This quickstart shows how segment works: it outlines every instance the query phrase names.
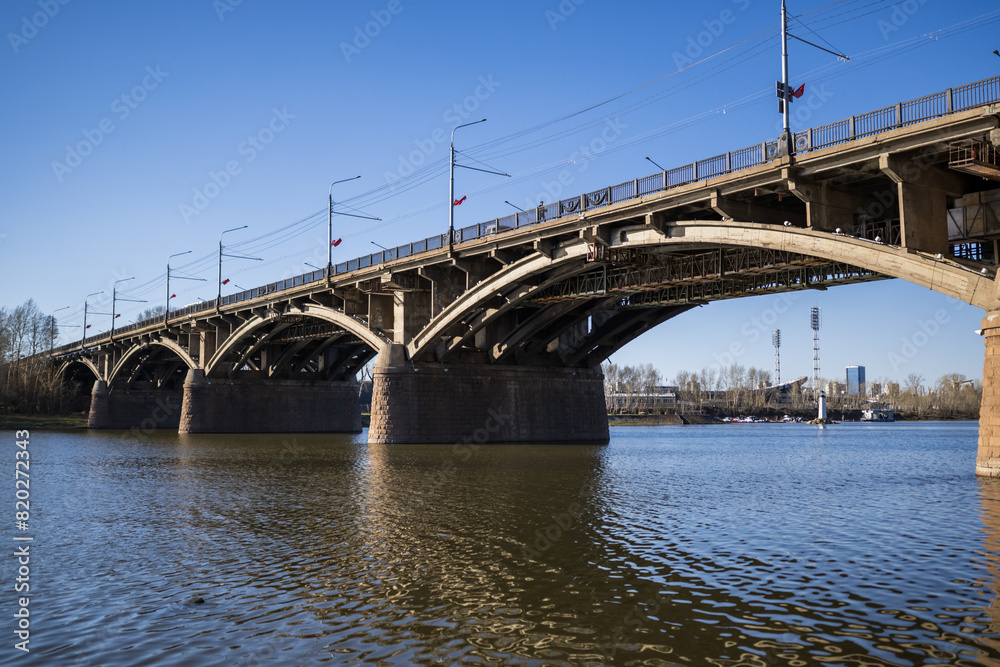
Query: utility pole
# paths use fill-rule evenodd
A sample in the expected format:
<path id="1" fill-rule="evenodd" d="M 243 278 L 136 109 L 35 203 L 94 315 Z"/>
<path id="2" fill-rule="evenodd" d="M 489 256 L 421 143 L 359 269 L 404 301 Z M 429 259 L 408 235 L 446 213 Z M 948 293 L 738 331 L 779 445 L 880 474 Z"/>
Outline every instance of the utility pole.
<path id="1" fill-rule="evenodd" d="M 88 300 L 90 296 L 100 295 L 99 294 L 104 294 L 104 290 L 98 292 L 89 294 L 85 298 L 84 318 L 83 325 L 83 332 L 81 342 L 81 350 L 84 346 L 86 336 L 87 326 L 88 304 Z M 97 313 L 100 314 L 107 314 L 105 313 Z"/>
<path id="2" fill-rule="evenodd" d="M 115 281 L 113 288 L 113 292 L 112 311 L 111 316 L 112 318 L 110 334 L 110 339 L 113 340 L 115 325 L 115 321 L 118 315 L 116 313 L 116 301 L 118 300 L 142 303 L 148 300 L 130 299 L 124 298 L 118 299 L 116 295 L 117 285 L 118 283 L 135 279 L 135 277 L 130 277 Z"/>
<path id="3" fill-rule="evenodd" d="M 334 213 L 333 209 L 332 192 L 333 185 L 361 178 L 361 175 L 336 181 L 331 184 L 329 193 L 328 222 L 328 241 L 327 245 L 328 255 L 326 274 L 328 285 L 334 273 L 332 262 L 332 248 L 334 242 L 332 238 L 332 217 Z M 376 217 L 349 213 L 337 212 L 338 215 L 376 221 L 381 221 L 381 219 Z"/>
<path id="4" fill-rule="evenodd" d="M 780 13 L 782 54 L 781 63 L 782 79 L 778 84 L 781 100 L 779 107 L 783 117 L 783 127 L 781 135 L 777 142 L 777 149 L 775 157 L 793 156 L 795 150 L 794 141 L 790 126 L 790 107 L 793 97 L 793 91 L 789 81 L 789 70 L 788 37 L 792 38 L 843 59 L 849 61 L 849 57 L 845 55 L 818 45 L 796 36 L 788 32 L 788 14 L 786 4 L 786 0 L 782 0 Z M 801 91 L 796 94 L 801 96 Z"/>
<path id="5" fill-rule="evenodd" d="M 170 260 L 174 257 L 188 254 L 193 251 L 189 250 L 171 255 L 168 258 L 166 273 L 166 292 L 165 309 L 163 323 L 165 329 L 169 328 L 168 327 L 169 311 L 171 295 L 170 290 L 170 281 L 171 275 Z M 200 281 L 204 281 L 207 279 L 184 276 L 176 276 L 181 279 Z"/>
<path id="6" fill-rule="evenodd" d="M 54 314 L 66 309 L 70 308 L 70 306 L 66 306 L 55 310 L 50 316 L 50 357 L 52 352 L 54 344 L 55 333 L 54 332 L 56 319 Z"/>
<path id="7" fill-rule="evenodd" d="M 262 258 L 258 258 L 234 255 L 226 255 L 223 251 L 223 235 L 227 233 L 247 228 L 247 224 L 240 227 L 224 230 L 220 235 L 218 261 L 218 288 L 216 304 L 217 313 L 221 308 L 222 267 L 222 260 L 223 256 L 234 258 L 251 260 L 256 261 L 263 261 Z"/>

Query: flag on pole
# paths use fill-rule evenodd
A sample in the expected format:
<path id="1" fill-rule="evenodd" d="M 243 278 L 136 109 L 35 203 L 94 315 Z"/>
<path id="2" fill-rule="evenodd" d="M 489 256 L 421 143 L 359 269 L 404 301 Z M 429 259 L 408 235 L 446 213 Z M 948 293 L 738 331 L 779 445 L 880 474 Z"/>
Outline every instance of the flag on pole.
<path id="1" fill-rule="evenodd" d="M 86 328 L 88 329 L 92 327 L 92 325 L 87 325 Z"/>
<path id="2" fill-rule="evenodd" d="M 458 205 L 460 205 L 466 200 L 467 196 L 463 196 L 462 198 L 454 201 L 453 204 L 457 206 Z"/>
<path id="3" fill-rule="evenodd" d="M 115 316 L 115 320 L 116 319 L 121 317 L 121 314 L 116 314 Z"/>
<path id="4" fill-rule="evenodd" d="M 177 295 L 175 294 L 171 294 L 173 295 L 170 295 L 171 300 L 172 298 L 176 298 Z"/>
<path id="5" fill-rule="evenodd" d="M 791 97 L 796 98 L 796 99 L 801 98 L 804 93 L 805 84 L 803 83 L 799 88 L 790 93 Z"/>
<path id="6" fill-rule="evenodd" d="M 336 247 L 341 244 L 342 240 L 343 239 L 339 238 L 331 242 L 332 247 Z"/>
<path id="7" fill-rule="evenodd" d="M 227 278 L 222 281 L 222 284 L 225 285 L 229 283 L 230 281 L 231 280 Z"/>

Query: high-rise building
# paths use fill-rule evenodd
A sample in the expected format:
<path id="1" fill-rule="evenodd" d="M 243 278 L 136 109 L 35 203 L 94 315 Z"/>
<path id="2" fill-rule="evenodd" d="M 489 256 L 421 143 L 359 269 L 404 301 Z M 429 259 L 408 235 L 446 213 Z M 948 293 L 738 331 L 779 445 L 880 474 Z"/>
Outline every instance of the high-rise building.
<path id="1" fill-rule="evenodd" d="M 847 394 L 857 395 L 864 392 L 865 378 L 865 366 L 848 366 L 846 369 Z"/>

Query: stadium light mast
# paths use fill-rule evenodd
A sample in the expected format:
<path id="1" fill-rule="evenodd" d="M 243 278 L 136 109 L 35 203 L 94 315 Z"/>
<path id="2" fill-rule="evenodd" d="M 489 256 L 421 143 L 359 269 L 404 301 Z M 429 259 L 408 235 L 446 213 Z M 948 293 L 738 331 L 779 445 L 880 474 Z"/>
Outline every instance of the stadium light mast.
<path id="1" fill-rule="evenodd" d="M 775 374 L 774 385 L 776 386 L 780 384 L 780 355 L 779 351 L 781 338 L 780 329 L 774 329 L 772 335 L 772 341 L 775 351 Z"/>
<path id="2" fill-rule="evenodd" d="M 821 324 L 821 309 L 813 306 L 810 310 L 810 322 L 813 333 L 813 363 L 814 367 L 813 374 L 813 388 L 814 392 L 819 391 L 820 375 L 819 331 Z"/>

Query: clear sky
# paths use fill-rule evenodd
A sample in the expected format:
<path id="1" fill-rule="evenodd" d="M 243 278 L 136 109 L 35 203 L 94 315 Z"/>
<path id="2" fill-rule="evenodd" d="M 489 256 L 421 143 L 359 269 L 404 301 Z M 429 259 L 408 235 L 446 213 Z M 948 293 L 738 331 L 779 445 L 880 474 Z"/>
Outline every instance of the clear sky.
<path id="1" fill-rule="evenodd" d="M 447 135 L 456 124 L 486 117 L 488 122 L 458 131 L 455 144 L 472 159 L 513 175 L 508 179 L 461 169 L 457 176 L 456 227 L 512 213 L 505 199 L 523 208 L 653 173 L 646 156 L 668 168 L 777 137 L 781 126 L 773 92 L 780 70 L 777 0 L 707 0 L 696 3 L 589 0 L 478 2 L 395 0 L 348 2 L 236 0 L 127 1 L 5 0 L 0 6 L 4 132 L 0 165 L 0 305 L 12 307 L 32 297 L 44 312 L 59 311 L 62 344 L 80 336 L 84 298 L 93 291 L 92 310 L 109 313 L 112 283 L 124 277 L 118 295 L 149 303 L 120 302 L 121 323 L 130 323 L 147 306 L 163 305 L 167 255 L 192 250 L 172 263 L 179 274 L 204 278 L 207 282 L 172 281 L 173 307 L 216 297 L 216 249 L 223 229 L 249 225 L 225 237 L 230 253 L 260 257 L 264 261 L 225 260 L 226 293 L 298 274 L 325 263 L 327 195 L 332 182 L 361 174 L 361 179 L 334 186 L 334 200 L 383 222 L 336 218 L 336 262 L 447 230 Z M 782 329 L 782 379 L 812 374 L 811 305 L 823 308 L 822 375 L 841 378 L 846 365 L 866 365 L 869 379 L 917 372 L 932 380 L 949 371 L 982 377 L 981 311 L 919 287 L 895 280 L 816 292 L 725 301 L 698 308 L 651 331 L 613 356 L 614 363 L 653 363 L 667 376 L 730 361 L 772 369 L 771 329 Z M 792 40 L 791 81 L 806 84 L 805 97 L 793 109 L 793 129 L 803 129 L 999 74 L 1000 8 L 994 0 L 842 0 L 790 0 L 791 32 L 851 56 L 850 63 Z M 93 315 L 91 334 L 111 324 L 108 315 Z"/>

